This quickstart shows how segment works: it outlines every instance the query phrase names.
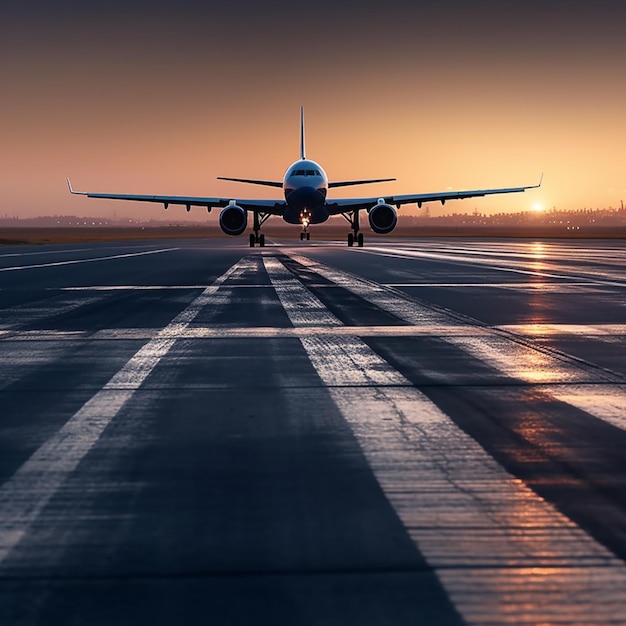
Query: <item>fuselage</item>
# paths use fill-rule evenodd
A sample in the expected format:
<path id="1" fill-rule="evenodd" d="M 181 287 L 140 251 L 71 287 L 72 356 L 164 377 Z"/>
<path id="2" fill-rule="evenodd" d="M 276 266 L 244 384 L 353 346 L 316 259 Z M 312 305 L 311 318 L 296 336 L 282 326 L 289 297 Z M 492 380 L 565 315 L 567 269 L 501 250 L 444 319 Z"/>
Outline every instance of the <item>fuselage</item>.
<path id="1" fill-rule="evenodd" d="M 307 224 L 315 224 L 325 222 L 329 217 L 329 213 L 326 207 L 326 198 L 328 190 L 328 178 L 322 167 L 317 163 L 308 159 L 300 159 L 292 164 L 285 173 L 283 180 L 283 190 L 286 203 L 283 219 L 287 222 L 293 224 L 303 224 L 306 228 Z"/>

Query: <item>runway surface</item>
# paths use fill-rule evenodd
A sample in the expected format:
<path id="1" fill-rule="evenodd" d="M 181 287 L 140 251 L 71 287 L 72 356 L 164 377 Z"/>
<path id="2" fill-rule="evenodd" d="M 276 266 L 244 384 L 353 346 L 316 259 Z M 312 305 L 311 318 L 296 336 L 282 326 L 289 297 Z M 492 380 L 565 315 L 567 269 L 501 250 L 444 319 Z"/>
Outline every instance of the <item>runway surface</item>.
<path id="1" fill-rule="evenodd" d="M 362 250 L 331 242 L 270 241 L 264 249 L 244 247 L 245 239 L 181 240 L 0 248 L 0 624 L 626 624 L 626 251 L 619 241 L 396 240 L 371 236 Z"/>

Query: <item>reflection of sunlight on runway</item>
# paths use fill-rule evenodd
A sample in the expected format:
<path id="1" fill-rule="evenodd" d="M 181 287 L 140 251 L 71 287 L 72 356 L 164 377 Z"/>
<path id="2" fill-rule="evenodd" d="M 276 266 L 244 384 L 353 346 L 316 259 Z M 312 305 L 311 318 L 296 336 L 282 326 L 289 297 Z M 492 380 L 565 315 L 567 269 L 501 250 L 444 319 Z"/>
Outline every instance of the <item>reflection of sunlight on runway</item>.
<path id="1" fill-rule="evenodd" d="M 531 271 L 531 277 L 530 281 L 534 284 L 535 288 L 530 290 L 527 302 L 530 308 L 530 314 L 528 320 L 530 324 L 539 324 L 544 323 L 548 319 L 545 312 L 545 293 L 550 291 L 552 287 L 551 283 L 546 282 L 545 273 L 550 269 L 544 260 L 545 256 L 545 248 L 543 242 L 533 242 L 530 246 L 530 257 L 529 268 Z"/>
<path id="2" fill-rule="evenodd" d="M 577 385 L 565 387 L 550 387 L 549 392 L 552 396 L 562 401 L 576 406 L 581 409 L 606 421 L 621 429 L 626 430 L 626 385 Z"/>
<path id="3" fill-rule="evenodd" d="M 446 339 L 476 357 L 512 377 L 530 384 L 585 382 L 589 381 L 589 373 L 578 370 L 570 363 L 564 362 L 557 359 L 554 354 L 538 350 L 518 342 L 511 338 L 499 336 L 488 336 L 484 337 L 451 337 Z"/>

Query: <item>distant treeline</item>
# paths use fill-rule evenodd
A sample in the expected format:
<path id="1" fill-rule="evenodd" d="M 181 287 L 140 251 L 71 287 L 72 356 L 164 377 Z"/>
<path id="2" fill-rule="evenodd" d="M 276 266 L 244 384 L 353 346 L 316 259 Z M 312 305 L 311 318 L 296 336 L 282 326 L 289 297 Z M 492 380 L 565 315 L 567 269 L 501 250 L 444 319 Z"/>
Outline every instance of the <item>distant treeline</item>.
<path id="1" fill-rule="evenodd" d="M 626 210 L 621 206 L 620 208 L 596 209 L 585 209 L 567 211 L 554 209 L 547 211 L 529 211 L 510 213 L 483 214 L 476 211 L 470 214 L 464 213 L 456 213 L 440 216 L 430 216 L 427 210 L 423 216 L 404 216 L 403 221 L 408 225 L 421 226 L 425 225 L 432 226 L 518 226 L 575 227 L 595 227 L 618 226 L 626 225 Z"/>

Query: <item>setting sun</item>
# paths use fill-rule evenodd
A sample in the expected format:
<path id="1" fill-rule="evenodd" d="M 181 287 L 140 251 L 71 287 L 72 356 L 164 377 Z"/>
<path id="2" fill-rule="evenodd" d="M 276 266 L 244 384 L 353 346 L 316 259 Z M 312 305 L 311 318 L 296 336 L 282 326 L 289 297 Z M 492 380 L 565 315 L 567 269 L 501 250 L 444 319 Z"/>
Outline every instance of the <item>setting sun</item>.
<path id="1" fill-rule="evenodd" d="M 540 203 L 536 203 L 532 205 L 532 210 L 538 212 L 539 212 L 543 211 L 543 207 Z"/>

